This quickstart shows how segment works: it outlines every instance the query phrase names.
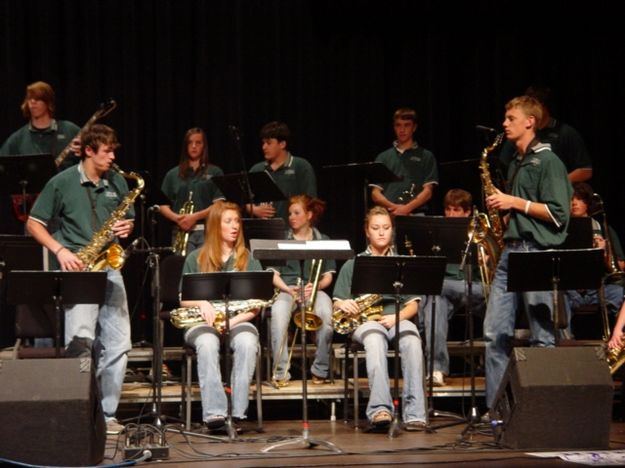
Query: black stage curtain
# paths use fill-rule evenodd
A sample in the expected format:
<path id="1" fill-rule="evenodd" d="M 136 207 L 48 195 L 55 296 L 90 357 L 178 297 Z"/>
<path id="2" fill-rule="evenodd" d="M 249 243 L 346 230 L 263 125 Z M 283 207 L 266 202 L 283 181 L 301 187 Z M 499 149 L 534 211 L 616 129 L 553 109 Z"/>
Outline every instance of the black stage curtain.
<path id="1" fill-rule="evenodd" d="M 112 96 L 120 107 L 104 121 L 117 129 L 122 145 L 117 157 L 121 168 L 149 171 L 151 185 L 159 185 L 166 171 L 176 165 L 184 130 L 197 125 L 207 130 L 212 161 L 229 173 L 243 169 L 227 129 L 229 124 L 240 127 L 246 167 L 262 159 L 257 131 L 269 120 L 285 120 L 292 130 L 291 152 L 308 158 L 317 170 L 321 197 L 329 202 L 321 229 L 332 237 L 351 239 L 358 248 L 362 247 L 362 190 L 349 180 L 342 180 L 322 169 L 323 165 L 370 161 L 393 141 L 391 113 L 399 106 L 415 107 L 421 118 L 416 140 L 435 154 L 440 166 L 441 183 L 432 210 L 440 210 L 440 198 L 450 185 L 467 187 L 479 198 L 476 166 L 447 163 L 478 157 L 487 143 L 475 127 L 476 123 L 500 129 L 504 104 L 533 83 L 547 83 L 556 93 L 555 115 L 576 127 L 585 138 L 595 162 L 594 189 L 604 195 L 612 223 L 623 236 L 625 223 L 619 212 L 623 196 L 621 149 L 616 144 L 623 127 L 624 77 L 622 34 L 609 33 L 591 36 L 575 32 L 553 35 L 546 24 L 509 30 L 477 24 L 459 32 L 441 26 L 440 14 L 458 6 L 450 2 L 291 0 L 176 1 L 172 0 L 45 1 L 7 0 L 0 3 L 0 100 L 0 140 L 24 123 L 19 111 L 25 85 L 36 80 L 50 81 L 57 93 L 57 116 L 83 125 L 101 102 Z M 473 2 L 472 6 L 485 13 L 492 2 Z"/>

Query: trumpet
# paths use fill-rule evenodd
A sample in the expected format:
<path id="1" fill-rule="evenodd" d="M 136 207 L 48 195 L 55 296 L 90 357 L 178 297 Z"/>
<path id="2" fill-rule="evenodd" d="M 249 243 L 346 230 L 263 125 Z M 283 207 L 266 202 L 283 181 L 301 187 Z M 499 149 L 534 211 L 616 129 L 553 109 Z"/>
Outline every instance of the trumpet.
<path id="1" fill-rule="evenodd" d="M 607 221 L 607 217 L 603 201 L 600 195 L 596 193 L 593 193 L 593 199 L 597 205 L 597 210 L 594 211 L 591 216 L 602 214 L 602 228 L 605 239 L 605 259 L 606 267 L 608 272 L 604 279 L 604 284 L 621 284 L 625 279 L 625 272 L 621 271 L 617 263 L 613 242 L 611 238 L 610 228 Z"/>
<path id="2" fill-rule="evenodd" d="M 187 252 L 186 250 L 189 237 L 190 234 L 189 231 L 184 231 L 178 228 L 172 248 L 173 252 L 182 256 L 185 256 Z M 188 199 L 183 205 L 178 214 L 190 214 L 194 212 L 194 204 L 192 200 L 193 192 L 189 191 Z"/>

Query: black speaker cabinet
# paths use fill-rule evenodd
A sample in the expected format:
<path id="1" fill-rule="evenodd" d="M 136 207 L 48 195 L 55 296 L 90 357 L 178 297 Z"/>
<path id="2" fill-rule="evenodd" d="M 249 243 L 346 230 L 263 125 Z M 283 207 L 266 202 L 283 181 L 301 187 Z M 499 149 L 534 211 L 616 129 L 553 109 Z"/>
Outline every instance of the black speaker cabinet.
<path id="1" fill-rule="evenodd" d="M 33 359 L 0 361 L 0 457 L 30 464 L 75 466 L 96 465 L 103 459 L 106 439 L 106 430 L 91 359 L 77 358 L 73 359 Z"/>
<path id="2" fill-rule="evenodd" d="M 496 395 L 490 415 L 495 422 L 495 437 L 503 446 L 518 449 L 609 449 L 609 434 L 614 390 L 613 383 L 602 349 L 597 347 L 559 347 L 555 348 L 514 348 L 503 379 Z"/>

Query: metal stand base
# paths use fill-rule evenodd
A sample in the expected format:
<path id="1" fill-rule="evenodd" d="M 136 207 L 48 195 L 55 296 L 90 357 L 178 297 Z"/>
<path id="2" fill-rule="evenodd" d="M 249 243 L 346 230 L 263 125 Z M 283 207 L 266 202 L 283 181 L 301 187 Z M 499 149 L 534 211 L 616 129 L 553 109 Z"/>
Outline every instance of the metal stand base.
<path id="1" fill-rule="evenodd" d="M 305 427 L 302 432 L 302 436 L 296 438 L 278 442 L 262 449 L 261 452 L 267 453 L 273 450 L 288 446 L 295 445 L 297 449 L 310 449 L 318 447 L 327 449 L 336 453 L 343 453 L 343 451 L 334 444 L 327 441 L 309 438 L 309 428 Z"/>

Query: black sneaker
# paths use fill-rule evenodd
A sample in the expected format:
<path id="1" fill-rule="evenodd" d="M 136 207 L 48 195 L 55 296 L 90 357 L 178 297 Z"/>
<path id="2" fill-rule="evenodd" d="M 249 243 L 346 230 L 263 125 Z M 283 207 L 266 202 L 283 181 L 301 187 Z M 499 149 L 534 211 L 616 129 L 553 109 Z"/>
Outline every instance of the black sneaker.
<path id="1" fill-rule="evenodd" d="M 212 417 L 208 419 L 205 423 L 206 427 L 210 430 L 214 430 L 222 428 L 225 424 L 225 418 L 221 416 L 215 416 L 217 417 Z"/>

